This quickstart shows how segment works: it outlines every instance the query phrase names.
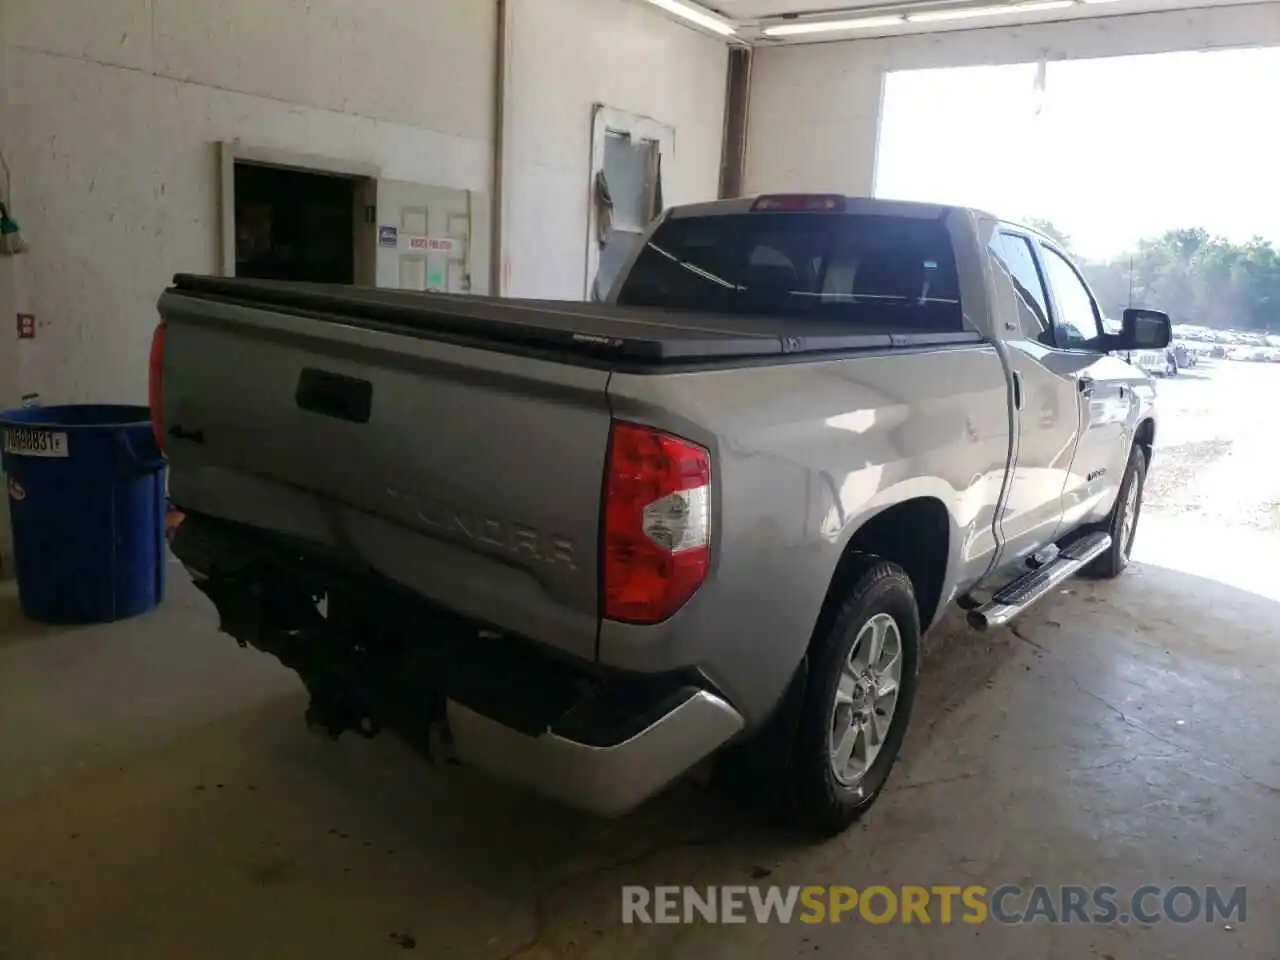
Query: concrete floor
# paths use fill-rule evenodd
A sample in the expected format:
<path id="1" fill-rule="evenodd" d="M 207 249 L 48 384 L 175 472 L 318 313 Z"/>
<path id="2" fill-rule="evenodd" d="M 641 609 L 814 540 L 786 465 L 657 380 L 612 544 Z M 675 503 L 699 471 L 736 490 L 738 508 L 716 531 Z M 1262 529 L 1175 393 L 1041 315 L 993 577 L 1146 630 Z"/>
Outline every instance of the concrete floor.
<path id="1" fill-rule="evenodd" d="M 1229 524 L 1157 505 L 1142 522 L 1135 567 L 1114 583 L 1071 582 L 1009 630 L 982 637 L 950 623 L 930 635 L 919 704 L 903 758 L 877 808 L 847 835 L 817 846 L 745 820 L 723 798 L 685 783 L 623 822 L 589 821 L 454 767 L 431 768 L 391 740 L 320 742 L 304 731 L 303 696 L 290 674 L 216 633 L 210 609 L 190 584 L 179 580 L 163 610 L 135 621 L 75 631 L 40 628 L 21 619 L 11 592 L 0 591 L 0 958 L 342 958 L 684 958 L 834 956 L 872 949 L 890 957 L 1276 957 L 1280 944 L 1280 758 L 1274 725 L 1280 696 L 1280 538 L 1260 524 Z M 1245 923 L 1022 927 L 921 925 L 623 926 L 619 921 L 621 884 L 752 884 L 1112 884 L 1124 891 L 1143 883 L 1248 886 Z"/>

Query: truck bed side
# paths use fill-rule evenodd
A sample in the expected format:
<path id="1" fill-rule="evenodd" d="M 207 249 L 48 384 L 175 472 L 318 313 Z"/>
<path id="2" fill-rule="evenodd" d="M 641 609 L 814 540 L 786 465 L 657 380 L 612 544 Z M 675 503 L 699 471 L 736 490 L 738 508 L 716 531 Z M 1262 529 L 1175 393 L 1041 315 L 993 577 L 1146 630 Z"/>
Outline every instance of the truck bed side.
<path id="1" fill-rule="evenodd" d="M 671 620 L 652 628 L 605 622 L 601 630 L 600 661 L 619 669 L 660 672 L 683 662 L 694 663 L 755 724 L 776 701 L 802 657 L 843 551 L 857 531 L 880 511 L 912 501 L 930 501 L 946 530 L 946 550 L 937 560 L 940 583 L 969 585 L 986 571 L 995 550 L 994 524 L 1010 454 L 1009 402 L 1002 362 L 992 344 L 974 343 L 766 367 L 745 378 L 728 369 L 659 377 L 614 375 L 609 396 L 617 416 L 641 419 L 689 437 L 712 450 L 718 470 L 713 479 L 715 514 L 712 568 L 706 584 Z M 941 596 L 938 611 L 953 597 Z"/>

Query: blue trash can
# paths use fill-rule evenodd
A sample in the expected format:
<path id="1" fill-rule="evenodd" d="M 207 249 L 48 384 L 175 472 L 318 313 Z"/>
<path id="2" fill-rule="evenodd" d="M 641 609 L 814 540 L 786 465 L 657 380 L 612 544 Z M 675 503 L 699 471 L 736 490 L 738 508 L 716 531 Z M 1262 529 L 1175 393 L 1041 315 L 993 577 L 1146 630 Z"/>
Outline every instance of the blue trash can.
<path id="1" fill-rule="evenodd" d="M 165 519 L 166 515 L 165 460 L 155 443 L 147 407 L 114 405 L 74 405 L 28 408 L 0 413 L 3 451 L 21 607 L 28 618 L 51 623 L 91 623 L 123 619 L 153 609 L 163 598 L 166 561 Z"/>

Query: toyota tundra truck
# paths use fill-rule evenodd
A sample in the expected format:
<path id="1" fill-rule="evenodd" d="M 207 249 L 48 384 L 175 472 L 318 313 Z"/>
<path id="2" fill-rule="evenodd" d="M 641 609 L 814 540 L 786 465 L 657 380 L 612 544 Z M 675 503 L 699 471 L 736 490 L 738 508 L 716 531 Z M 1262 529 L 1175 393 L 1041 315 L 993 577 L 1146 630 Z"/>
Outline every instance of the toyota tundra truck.
<path id="1" fill-rule="evenodd" d="M 775 195 L 673 207 L 652 223 L 602 303 L 533 301 L 180 275 L 160 299 L 149 383 L 154 426 L 169 456 L 171 498 L 186 515 L 171 547 L 217 610 L 223 632 L 294 669 L 311 696 L 306 721 L 323 734 L 392 732 L 434 757 L 444 755 L 603 816 L 625 813 L 694 767 L 726 771 L 769 794 L 795 823 L 824 835 L 841 831 L 877 799 L 900 749 L 917 691 L 921 636 L 957 603 L 977 630 L 1001 626 L 1076 572 L 1115 578 L 1130 557 L 1155 431 L 1153 382 L 1119 354 L 1168 346 L 1170 319 L 1155 311 L 1128 309 L 1118 332 L 1104 332 L 1096 300 L 1065 252 L 1045 235 L 972 209 L 820 195 Z"/>

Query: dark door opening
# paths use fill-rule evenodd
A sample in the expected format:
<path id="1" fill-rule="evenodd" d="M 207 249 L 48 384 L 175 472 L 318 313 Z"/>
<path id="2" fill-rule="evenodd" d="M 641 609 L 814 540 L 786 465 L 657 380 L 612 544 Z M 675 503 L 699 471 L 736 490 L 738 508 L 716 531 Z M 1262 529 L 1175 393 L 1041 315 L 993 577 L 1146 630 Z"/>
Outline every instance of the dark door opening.
<path id="1" fill-rule="evenodd" d="M 284 168 L 237 162 L 234 167 L 236 276 L 254 278 L 349 284 L 353 283 L 355 250 L 354 233 L 355 179 Z"/>

